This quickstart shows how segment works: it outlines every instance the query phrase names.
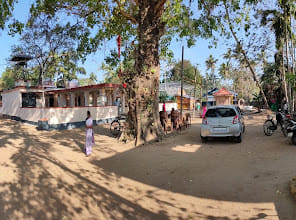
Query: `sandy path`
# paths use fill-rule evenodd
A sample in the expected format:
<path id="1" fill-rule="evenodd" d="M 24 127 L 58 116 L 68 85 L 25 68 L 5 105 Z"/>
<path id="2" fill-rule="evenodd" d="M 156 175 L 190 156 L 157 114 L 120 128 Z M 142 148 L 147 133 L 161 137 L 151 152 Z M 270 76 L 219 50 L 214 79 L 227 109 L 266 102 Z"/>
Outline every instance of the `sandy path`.
<path id="1" fill-rule="evenodd" d="M 84 129 L 79 129 L 60 131 L 37 131 L 34 127 L 7 120 L 0 120 L 0 219 L 189 219 L 284 219 L 291 220 L 296 219 L 296 204 L 290 197 L 288 190 L 288 182 L 296 173 L 295 159 L 296 148 L 277 131 L 272 137 L 265 137 L 262 130 L 263 116 L 248 116 L 246 133 L 241 144 L 237 144 L 224 140 L 214 140 L 202 145 L 199 138 L 200 119 L 196 119 L 192 127 L 182 132 L 182 135 L 173 135 L 161 142 L 137 148 L 120 144 L 113 138 L 109 136 L 109 131 L 101 127 L 96 127 L 94 154 L 88 158 L 81 152 L 84 142 Z"/>

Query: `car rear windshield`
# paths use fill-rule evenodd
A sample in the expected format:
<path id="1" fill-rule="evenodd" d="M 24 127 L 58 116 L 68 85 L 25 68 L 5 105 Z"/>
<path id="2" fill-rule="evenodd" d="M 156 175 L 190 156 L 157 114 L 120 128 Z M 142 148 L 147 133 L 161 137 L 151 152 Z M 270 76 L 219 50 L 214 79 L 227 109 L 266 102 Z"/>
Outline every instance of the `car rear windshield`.
<path id="1" fill-rule="evenodd" d="M 232 117 L 236 116 L 236 113 L 234 109 L 230 108 L 217 108 L 215 109 L 208 109 L 205 116 L 208 117 Z"/>

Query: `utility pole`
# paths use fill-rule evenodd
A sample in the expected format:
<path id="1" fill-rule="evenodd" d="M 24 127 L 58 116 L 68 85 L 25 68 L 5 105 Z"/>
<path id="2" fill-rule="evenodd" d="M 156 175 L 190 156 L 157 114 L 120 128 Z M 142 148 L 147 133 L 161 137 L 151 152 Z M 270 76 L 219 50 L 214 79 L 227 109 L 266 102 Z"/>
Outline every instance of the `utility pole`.
<path id="1" fill-rule="evenodd" d="M 203 78 L 201 77 L 200 91 L 200 104 L 202 107 L 202 103 L 203 91 Z"/>
<path id="2" fill-rule="evenodd" d="M 181 115 L 181 119 L 182 121 L 183 106 L 183 79 L 184 63 L 184 46 L 182 46 L 182 59 L 181 74 L 181 109 L 180 111 Z"/>
<path id="3" fill-rule="evenodd" d="M 45 106 L 45 101 L 44 86 L 44 73 L 43 64 L 41 61 L 41 81 L 42 95 L 42 115 L 43 117 L 43 113 Z"/>
<path id="4" fill-rule="evenodd" d="M 193 109 L 194 113 L 193 115 L 195 116 L 196 102 L 196 82 L 197 84 L 196 79 L 197 75 L 197 71 L 196 66 L 194 70 L 195 70 L 194 87 L 194 107 L 193 105 L 194 109 L 194 111 Z"/>

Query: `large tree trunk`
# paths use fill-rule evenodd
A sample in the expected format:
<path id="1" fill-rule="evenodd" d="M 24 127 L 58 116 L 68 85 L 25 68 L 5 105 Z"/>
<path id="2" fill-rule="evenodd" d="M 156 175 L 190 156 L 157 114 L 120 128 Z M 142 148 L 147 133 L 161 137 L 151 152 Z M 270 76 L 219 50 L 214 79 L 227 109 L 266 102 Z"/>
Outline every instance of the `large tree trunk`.
<path id="1" fill-rule="evenodd" d="M 289 103 L 288 92 L 286 77 L 285 65 L 284 58 L 285 57 L 284 52 L 284 48 L 282 45 L 282 70 L 283 84 L 285 99 L 286 102 Z M 282 104 L 283 106 L 283 103 Z"/>
<path id="2" fill-rule="evenodd" d="M 163 134 L 160 123 L 159 114 L 159 78 L 160 74 L 159 53 L 159 42 L 164 26 L 161 22 L 161 14 L 156 12 L 159 5 L 159 0 L 139 0 L 139 13 L 137 18 L 138 24 L 138 46 L 135 59 L 135 73 L 133 79 L 130 80 L 129 91 L 129 125 L 131 130 L 133 130 L 136 138 L 135 145 L 137 146 L 146 142 L 159 139 Z"/>
<path id="3" fill-rule="evenodd" d="M 295 56 L 295 50 L 293 40 L 292 38 L 291 40 L 290 44 L 291 43 L 290 47 L 291 59 L 292 72 L 291 72 L 294 76 L 295 72 L 295 62 L 294 64 L 295 60 L 294 62 Z M 295 110 L 295 105 L 294 92 L 295 84 L 293 81 L 291 90 L 292 104 L 292 110 L 290 111 L 294 112 Z M 290 23 L 291 27 L 293 26 Z"/>
<path id="4" fill-rule="evenodd" d="M 285 29 L 285 53 L 286 57 L 287 73 L 289 74 L 291 73 L 289 63 L 288 41 L 288 32 L 287 28 L 288 20 L 286 6 L 284 6 L 284 17 L 285 23 L 284 21 Z M 289 107 L 289 111 L 291 111 L 292 102 L 291 95 L 291 86 L 289 82 L 288 81 L 286 86 L 287 88 L 287 94 L 288 100 L 287 98 L 287 103 Z M 283 64 L 284 66 L 284 63 Z"/>

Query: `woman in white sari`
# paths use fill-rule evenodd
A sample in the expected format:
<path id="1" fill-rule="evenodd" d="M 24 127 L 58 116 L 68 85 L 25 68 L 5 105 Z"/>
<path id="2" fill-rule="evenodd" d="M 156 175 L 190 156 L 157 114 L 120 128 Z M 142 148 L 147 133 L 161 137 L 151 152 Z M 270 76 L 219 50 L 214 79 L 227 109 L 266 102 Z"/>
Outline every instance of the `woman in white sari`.
<path id="1" fill-rule="evenodd" d="M 89 111 L 87 111 L 87 116 L 85 124 L 86 128 L 86 137 L 85 150 L 86 156 L 89 156 L 92 152 L 92 147 L 94 144 L 94 138 L 93 125 L 93 121 L 91 117 L 91 115 Z"/>

